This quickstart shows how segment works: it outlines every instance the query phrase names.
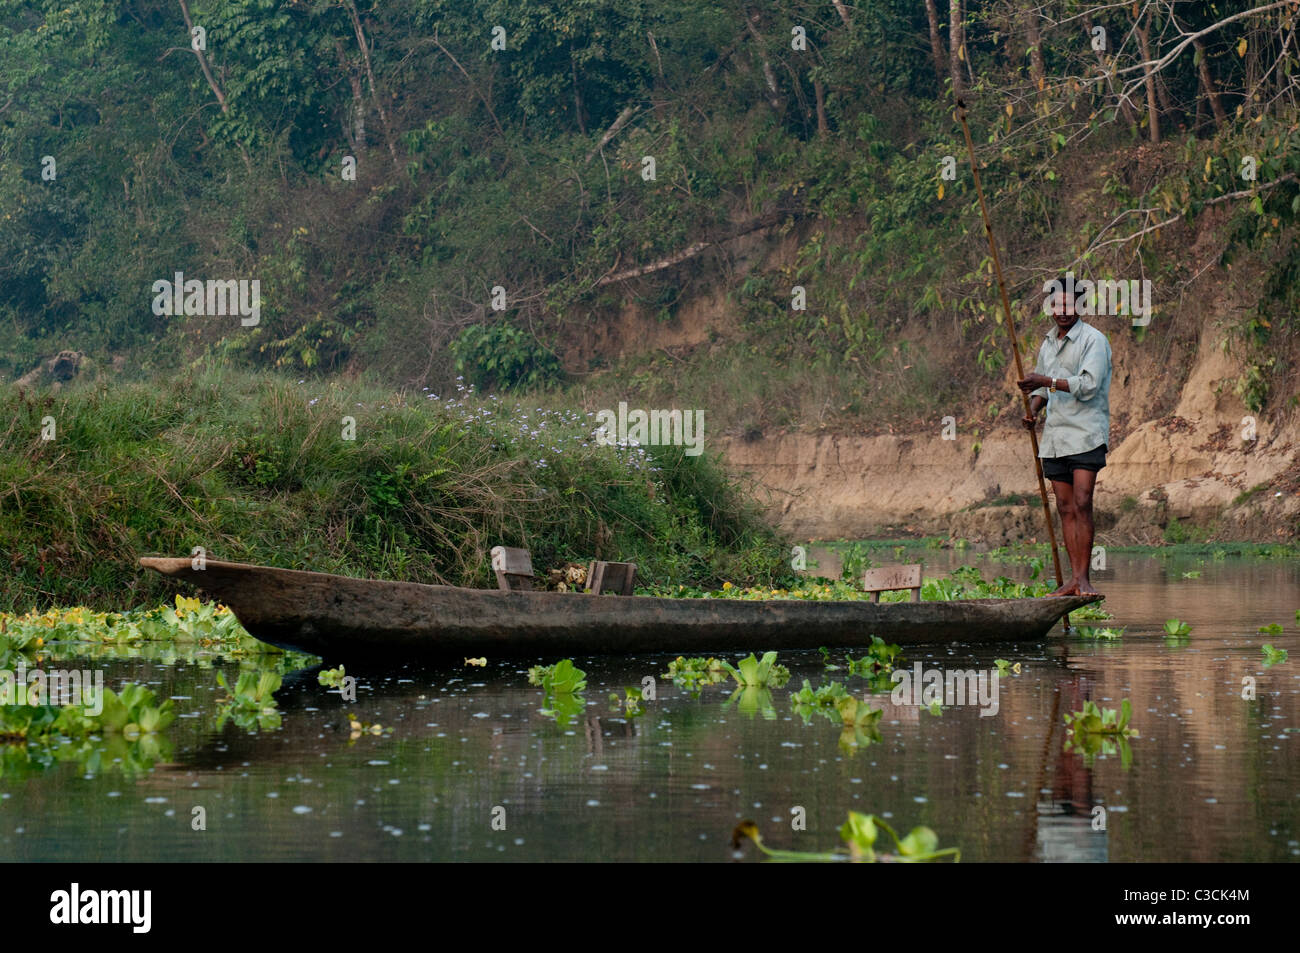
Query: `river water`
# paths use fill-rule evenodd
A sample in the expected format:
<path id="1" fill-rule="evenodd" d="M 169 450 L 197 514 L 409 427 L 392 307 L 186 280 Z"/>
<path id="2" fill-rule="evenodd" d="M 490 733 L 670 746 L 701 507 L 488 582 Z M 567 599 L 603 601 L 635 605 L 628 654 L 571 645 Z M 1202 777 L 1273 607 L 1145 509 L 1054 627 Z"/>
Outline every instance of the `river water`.
<path id="1" fill-rule="evenodd" d="M 140 861 L 145 860 L 754 860 L 754 848 L 733 852 L 730 833 L 741 819 L 754 819 L 769 846 L 811 851 L 835 848 L 848 810 L 877 814 L 900 832 L 925 824 L 969 861 L 1294 861 L 1300 857 L 1300 561 L 1112 552 L 1096 580 L 1124 636 L 1113 642 L 1064 637 L 1059 627 L 1045 643 L 970 646 L 953 630 L 938 645 L 905 650 L 902 668 L 990 670 L 996 657 L 1021 666 L 998 682 L 997 708 L 950 704 L 935 714 L 876 692 L 870 701 L 883 710 L 875 743 L 848 745 L 837 722 L 792 714 L 789 696 L 806 677 L 814 685 L 835 678 L 865 698 L 865 681 L 825 669 L 818 653 L 780 653 L 794 677 L 757 710 L 728 702 L 730 686 L 709 687 L 695 696 L 661 678 L 672 655 L 575 659 L 587 673 L 586 711 L 567 726 L 542 713 L 543 693 L 526 680 L 527 663 L 488 661 L 486 668 L 361 672 L 355 704 L 318 684 L 314 671 L 290 673 L 277 696 L 281 726 L 253 732 L 214 722 L 218 669 L 232 682 L 239 664 L 203 652 L 180 661 L 157 651 L 98 658 L 110 688 L 132 679 L 175 699 L 180 716 L 153 765 L 73 762 L 37 767 L 7 761 L 0 782 L 0 860 Z M 1087 700 L 1116 709 L 1129 698 L 1138 735 L 1122 754 L 1067 752 L 1063 716 Z M 916 551 L 932 576 L 964 563 L 1025 579 L 1024 563 L 1000 565 L 972 552 Z M 625 717 L 608 698 L 653 676 L 656 694 L 639 717 Z M 1175 616 L 1193 626 L 1186 640 L 1167 640 L 1162 623 Z M 1260 645 L 1289 648 L 1291 660 L 1265 668 Z M 387 730 L 353 737 L 348 715 Z M 1282 623 L 1283 635 L 1260 634 L 1268 623 Z"/>

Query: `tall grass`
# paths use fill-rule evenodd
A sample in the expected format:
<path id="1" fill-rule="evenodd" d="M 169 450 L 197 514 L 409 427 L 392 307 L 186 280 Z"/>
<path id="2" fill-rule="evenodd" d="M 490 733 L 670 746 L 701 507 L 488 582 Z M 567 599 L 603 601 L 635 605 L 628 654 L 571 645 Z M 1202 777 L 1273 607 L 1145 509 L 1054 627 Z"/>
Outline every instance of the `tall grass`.
<path id="1" fill-rule="evenodd" d="M 679 448 L 596 447 L 592 415 L 573 409 L 531 407 L 461 391 L 452 395 L 393 393 L 362 384 L 306 382 L 202 368 L 189 375 L 149 382 L 77 388 L 38 398 L 9 390 L 0 395 L 0 609 L 19 611 L 72 602 L 112 609 L 165 596 L 170 584 L 136 567 L 138 555 L 184 555 L 201 545 L 210 557 L 356 575 L 475 586 L 490 582 L 488 550 L 498 544 L 528 547 L 538 568 L 597 557 L 635 561 L 645 582 L 660 585 L 771 581 L 784 573 L 783 547 L 754 507 L 711 458 L 685 456 Z M 41 440 L 42 421 L 51 416 L 57 429 L 55 440 Z M 345 416 L 355 420 L 355 440 L 344 439 Z"/>

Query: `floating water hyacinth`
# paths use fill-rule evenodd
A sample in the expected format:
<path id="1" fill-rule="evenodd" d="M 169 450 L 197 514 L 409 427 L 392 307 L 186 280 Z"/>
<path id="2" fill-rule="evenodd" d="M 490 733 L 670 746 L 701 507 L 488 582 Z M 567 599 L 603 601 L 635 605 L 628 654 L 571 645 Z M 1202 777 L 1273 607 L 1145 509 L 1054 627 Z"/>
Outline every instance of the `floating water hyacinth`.
<path id="1" fill-rule="evenodd" d="M 1131 765 L 1131 752 L 1127 739 L 1138 736 L 1139 731 L 1128 727 L 1131 716 L 1131 705 L 1129 699 L 1124 699 L 1119 710 L 1101 708 L 1091 701 L 1085 701 L 1082 711 L 1069 713 L 1065 717 L 1065 724 L 1069 730 L 1065 743 L 1065 751 L 1084 755 L 1085 761 L 1090 762 L 1098 754 L 1108 755 L 1118 752 L 1124 769 Z"/>
<path id="2" fill-rule="evenodd" d="M 938 848 L 938 836 L 929 827 L 919 826 L 914 828 L 901 840 L 892 827 L 878 816 L 851 811 L 839 831 L 845 847 L 825 852 L 804 852 L 769 848 L 763 842 L 756 823 L 745 819 L 733 830 L 732 848 L 739 851 L 743 839 L 751 840 L 764 855 L 777 862 L 889 862 L 910 863 L 931 862 L 949 859 L 953 862 L 960 862 L 960 848 Z M 888 834 L 894 845 L 895 853 L 878 852 L 877 845 L 881 831 Z"/>
<path id="3" fill-rule="evenodd" d="M 280 652 L 255 640 L 245 631 L 229 608 L 220 604 L 177 595 L 173 605 L 119 612 L 99 612 L 80 607 L 55 609 L 18 615 L 0 613 L 0 649 L 30 650 L 40 648 L 50 642 L 97 642 L 119 644 L 147 642 L 195 643 L 203 646 L 218 645 L 231 654 Z"/>
<path id="4" fill-rule="evenodd" d="M 790 674 L 787 668 L 776 663 L 777 652 L 769 650 L 759 661 L 752 653 L 735 666 L 723 661 L 722 665 L 741 687 L 781 687 L 789 680 Z"/>
<path id="5" fill-rule="evenodd" d="M 791 695 L 792 710 L 801 717 L 805 724 L 810 724 L 813 715 L 817 714 L 835 722 L 842 722 L 838 706 L 840 700 L 849 696 L 842 684 L 833 681 L 828 684 L 819 685 L 815 690 L 806 678 L 800 690 Z"/>
<path id="6" fill-rule="evenodd" d="M 641 705 L 642 697 L 641 689 L 634 687 L 625 687 L 624 696 L 620 697 L 617 693 L 611 693 L 609 697 L 613 709 L 621 712 L 628 717 L 635 718 L 645 713 Z"/>
<path id="7" fill-rule="evenodd" d="M 705 658 L 700 657 L 686 658 L 680 656 L 668 664 L 668 670 L 663 677 L 691 691 L 698 691 L 701 686 L 721 683 L 727 679 L 727 673 L 721 661 L 713 657 Z"/>
<path id="8" fill-rule="evenodd" d="M 533 666 L 528 673 L 529 683 L 544 688 L 544 701 L 539 713 L 545 716 L 554 718 L 560 726 L 566 725 L 585 709 L 585 701 L 580 693 L 586 688 L 585 673 L 574 665 L 571 659 L 563 659 L 551 666 Z"/>
<path id="9" fill-rule="evenodd" d="M 338 687 L 341 685 L 346 673 L 344 666 L 340 665 L 337 669 L 324 669 L 318 673 L 318 683 L 323 686 L 328 687 Z"/>
<path id="10" fill-rule="evenodd" d="M 249 731 L 278 729 L 281 724 L 281 717 L 273 695 L 281 686 L 282 676 L 274 671 L 241 671 L 233 690 L 228 684 L 223 673 L 217 672 L 217 683 L 228 692 L 228 697 L 218 705 L 218 729 L 224 726 L 226 720 L 232 720 L 242 729 Z"/>

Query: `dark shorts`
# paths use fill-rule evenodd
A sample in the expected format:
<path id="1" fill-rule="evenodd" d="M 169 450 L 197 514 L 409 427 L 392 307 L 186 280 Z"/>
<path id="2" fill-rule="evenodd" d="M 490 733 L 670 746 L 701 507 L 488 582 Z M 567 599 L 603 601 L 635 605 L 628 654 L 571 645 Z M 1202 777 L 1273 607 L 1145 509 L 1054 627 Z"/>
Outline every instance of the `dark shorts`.
<path id="1" fill-rule="evenodd" d="M 1096 472 L 1105 467 L 1107 446 L 1102 445 L 1087 452 L 1052 458 L 1042 458 L 1043 475 L 1049 479 L 1062 482 L 1071 482 L 1074 469 L 1084 469 Z"/>

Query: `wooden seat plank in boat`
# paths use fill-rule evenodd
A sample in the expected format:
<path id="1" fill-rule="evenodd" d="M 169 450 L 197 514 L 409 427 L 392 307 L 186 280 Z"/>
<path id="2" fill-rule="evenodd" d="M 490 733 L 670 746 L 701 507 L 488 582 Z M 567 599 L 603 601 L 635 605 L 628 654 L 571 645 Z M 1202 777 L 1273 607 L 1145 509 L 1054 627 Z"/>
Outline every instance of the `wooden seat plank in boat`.
<path id="1" fill-rule="evenodd" d="M 633 596 L 635 581 L 636 564 L 624 562 L 593 561 L 589 566 L 587 578 L 587 592 L 597 595 L 611 593 L 626 596 Z"/>
<path id="2" fill-rule="evenodd" d="M 911 589 L 911 601 L 918 604 L 921 600 L 922 568 L 919 563 L 915 564 L 879 567 L 865 571 L 863 580 L 862 589 L 871 594 L 871 602 L 879 602 L 881 592 L 905 589 Z"/>
<path id="3" fill-rule="evenodd" d="M 500 591 L 530 591 L 534 589 L 534 578 L 530 552 L 526 549 L 500 546 L 490 549 L 491 563 Z"/>

